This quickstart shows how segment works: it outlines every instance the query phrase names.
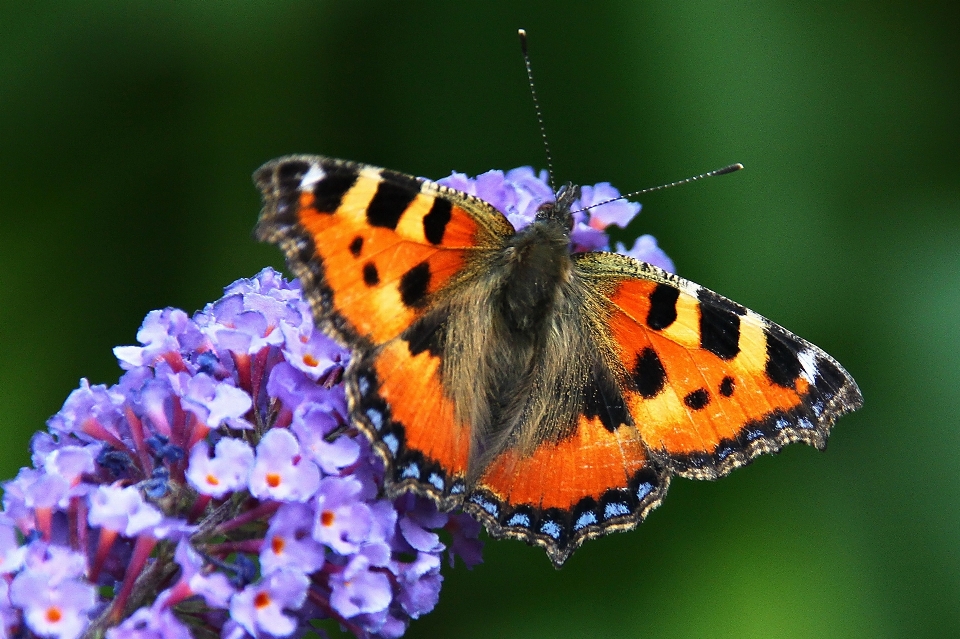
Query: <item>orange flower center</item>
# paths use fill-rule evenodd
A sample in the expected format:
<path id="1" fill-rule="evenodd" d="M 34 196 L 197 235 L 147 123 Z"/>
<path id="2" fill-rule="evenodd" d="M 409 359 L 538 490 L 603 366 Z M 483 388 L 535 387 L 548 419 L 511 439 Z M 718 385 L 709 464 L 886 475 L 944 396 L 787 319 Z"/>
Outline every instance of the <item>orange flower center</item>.
<path id="1" fill-rule="evenodd" d="M 266 482 L 271 488 L 275 488 L 279 486 L 281 482 L 281 478 L 279 474 L 275 473 L 268 473 L 266 476 Z"/>

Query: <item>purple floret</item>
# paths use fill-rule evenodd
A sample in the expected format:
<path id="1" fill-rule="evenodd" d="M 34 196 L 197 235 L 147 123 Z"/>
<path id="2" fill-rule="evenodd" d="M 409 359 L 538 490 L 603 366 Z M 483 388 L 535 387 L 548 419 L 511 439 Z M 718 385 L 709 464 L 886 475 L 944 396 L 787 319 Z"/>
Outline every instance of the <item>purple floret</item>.
<path id="1" fill-rule="evenodd" d="M 100 485 L 91 493 L 89 501 L 89 523 L 93 527 L 121 533 L 127 537 L 134 537 L 159 525 L 163 519 L 163 514 L 159 509 L 145 501 L 141 492 L 132 486 L 123 488 L 113 485 Z"/>
<path id="2" fill-rule="evenodd" d="M 199 442 L 192 450 L 186 476 L 192 487 L 200 493 L 219 498 L 248 487 L 249 475 L 254 463 L 255 455 L 251 446 L 241 439 L 223 438 L 216 445 L 213 457 L 209 457 L 209 445 L 204 441 Z"/>
<path id="3" fill-rule="evenodd" d="M 620 192 L 609 183 L 603 182 L 592 186 L 586 185 L 581 188 L 581 194 L 579 200 L 574 204 L 573 209 L 588 209 L 590 217 L 589 222 L 591 227 L 601 230 L 612 224 L 625 228 L 641 210 L 641 205 L 625 200 L 619 200 Z"/>
<path id="4" fill-rule="evenodd" d="M 675 267 L 673 262 L 657 244 L 656 239 L 651 235 L 647 234 L 637 238 L 632 248 L 627 251 L 622 243 L 617 243 L 617 252 L 651 264 L 671 273 L 675 273 Z"/>
<path id="5" fill-rule="evenodd" d="M 252 400 L 248 393 L 234 385 L 231 380 L 218 380 L 207 374 L 201 372 L 191 376 L 187 373 L 181 373 L 170 378 L 179 394 L 182 407 L 194 414 L 198 421 L 210 428 L 217 428 L 223 424 L 235 429 L 253 428 L 253 425 L 244 418 L 252 406 Z"/>
<path id="6" fill-rule="evenodd" d="M 320 470 L 312 460 L 302 455 L 300 444 L 295 435 L 287 429 L 272 429 L 264 435 L 258 445 L 256 459 L 250 474 L 250 490 L 253 496 L 262 500 L 272 500 L 284 502 L 304 502 L 315 494 L 320 483 Z"/>
<path id="7" fill-rule="evenodd" d="M 389 578 L 383 572 L 371 568 L 371 562 L 361 554 L 351 560 L 343 570 L 334 574 L 330 582 L 332 590 L 330 600 L 332 607 L 344 617 L 349 618 L 368 613 L 375 613 L 385 610 L 392 599 L 393 594 Z"/>
<path id="8" fill-rule="evenodd" d="M 316 511 L 313 534 L 314 538 L 342 555 L 348 556 L 357 553 L 366 541 L 373 526 L 373 514 L 368 504 L 360 497 L 363 486 L 356 478 L 331 476 L 323 479 L 317 492 Z"/>
<path id="9" fill-rule="evenodd" d="M 30 630 L 40 636 L 61 639 L 78 639 L 88 623 L 88 615 L 96 606 L 96 593 L 93 585 L 80 578 L 84 567 L 83 557 L 64 549 L 49 548 L 42 542 L 33 542 L 25 568 L 15 576 L 10 584 L 9 596 L 12 606 L 22 611 L 23 621 Z"/>
<path id="10" fill-rule="evenodd" d="M 327 475 L 337 475 L 345 468 L 355 464 L 361 453 L 361 446 L 355 439 L 344 437 L 334 437 L 334 432 L 342 426 L 342 422 L 321 404 L 303 404 L 295 411 L 290 429 L 298 438 L 305 454 L 309 456 Z"/>
<path id="11" fill-rule="evenodd" d="M 307 573 L 312 573 L 324 566 L 326 553 L 324 545 L 312 537 L 313 522 L 315 514 L 311 505 L 299 503 L 290 503 L 282 506 L 272 518 L 260 555 L 261 568 L 265 573 L 284 567 L 297 568 Z"/>
<path id="12" fill-rule="evenodd" d="M 293 633 L 297 628 L 297 619 L 288 611 L 293 611 L 301 607 L 305 601 L 310 583 L 308 577 L 299 570 L 284 567 L 272 572 L 257 583 L 248 586 L 242 591 L 232 597 L 230 604 L 231 618 L 238 623 L 253 637 L 269 636 L 284 637 Z"/>

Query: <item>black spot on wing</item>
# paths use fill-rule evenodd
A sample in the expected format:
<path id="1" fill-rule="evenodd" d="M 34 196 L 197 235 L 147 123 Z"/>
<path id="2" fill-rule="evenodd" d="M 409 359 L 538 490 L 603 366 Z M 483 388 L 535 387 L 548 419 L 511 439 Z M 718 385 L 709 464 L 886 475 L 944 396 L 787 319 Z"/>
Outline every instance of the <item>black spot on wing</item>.
<path id="1" fill-rule="evenodd" d="M 351 189 L 358 179 L 358 173 L 354 168 L 333 164 L 321 166 L 326 175 L 315 184 L 313 191 L 315 199 L 314 207 L 320 212 L 333 213 L 338 209 L 342 201 L 343 196 Z"/>
<path id="2" fill-rule="evenodd" d="M 685 405 L 694 410 L 700 410 L 706 407 L 710 401 L 710 397 L 708 392 L 705 388 L 701 388 L 688 393 L 684 398 Z"/>
<path id="3" fill-rule="evenodd" d="M 598 418 L 608 431 L 613 432 L 622 424 L 631 424 L 632 420 L 627 409 L 621 393 L 608 371 L 604 368 L 596 367 L 592 376 L 583 389 L 583 398 L 584 402 L 583 411 L 585 416 L 589 419 Z"/>
<path id="4" fill-rule="evenodd" d="M 364 243 L 363 237 L 357 235 L 351 242 L 349 246 L 349 250 L 354 257 L 359 257 Z"/>
<path id="5" fill-rule="evenodd" d="M 656 330 L 661 330 L 670 326 L 677 318 L 676 304 L 680 293 L 679 289 L 666 284 L 658 284 L 649 296 L 650 304 L 646 321 L 649 327 Z"/>
<path id="6" fill-rule="evenodd" d="M 381 227 L 395 230 L 398 223 L 404 212 L 420 191 L 420 182 L 414 178 L 401 174 L 385 170 L 381 172 L 382 180 L 378 186 L 376 192 L 369 205 L 366 213 L 368 222 L 373 226 Z"/>
<path id="7" fill-rule="evenodd" d="M 768 377 L 774 384 L 786 388 L 795 389 L 795 383 L 801 372 L 802 368 L 798 355 L 803 346 L 786 336 L 773 333 L 770 328 L 765 328 L 767 358 L 765 370 Z"/>
<path id="8" fill-rule="evenodd" d="M 423 219 L 424 234 L 427 240 L 433 244 L 438 245 L 442 242 L 445 232 L 446 227 L 451 218 L 452 204 L 451 202 L 440 197 L 436 197 L 429 213 Z"/>
<path id="9" fill-rule="evenodd" d="M 276 169 L 276 179 L 281 192 L 285 192 L 299 189 L 303 177 L 310 169 L 310 163 L 302 160 L 291 160 L 280 164 Z"/>
<path id="10" fill-rule="evenodd" d="M 663 365 L 656 352 L 651 348 L 647 347 L 638 354 L 632 374 L 633 380 L 641 396 L 648 399 L 655 397 L 662 391 L 666 383 L 666 372 Z"/>
<path id="11" fill-rule="evenodd" d="M 446 340 L 446 323 L 448 316 L 446 312 L 433 312 L 423 317 L 414 323 L 401 334 L 401 338 L 407 342 L 410 355 L 415 356 L 425 351 L 429 351 L 431 355 L 438 356 L 442 355 Z"/>
<path id="12" fill-rule="evenodd" d="M 730 397 L 733 395 L 735 388 L 735 381 L 733 377 L 729 376 L 725 376 L 722 380 L 719 387 L 719 391 L 722 396 L 726 397 Z"/>
<path id="13" fill-rule="evenodd" d="M 370 287 L 378 285 L 380 281 L 378 271 L 375 264 L 371 262 L 367 262 L 363 267 L 363 278 L 366 285 Z"/>
<path id="14" fill-rule="evenodd" d="M 431 275 L 429 263 L 425 261 L 413 267 L 405 273 L 401 278 L 399 286 L 399 290 L 403 304 L 408 307 L 416 307 L 424 304 L 430 281 Z"/>
<path id="15" fill-rule="evenodd" d="M 733 359 L 740 351 L 739 343 L 740 333 L 740 317 L 746 313 L 746 309 L 705 289 L 701 289 L 698 295 L 700 310 L 700 335 L 701 347 L 713 353 L 722 359 Z"/>

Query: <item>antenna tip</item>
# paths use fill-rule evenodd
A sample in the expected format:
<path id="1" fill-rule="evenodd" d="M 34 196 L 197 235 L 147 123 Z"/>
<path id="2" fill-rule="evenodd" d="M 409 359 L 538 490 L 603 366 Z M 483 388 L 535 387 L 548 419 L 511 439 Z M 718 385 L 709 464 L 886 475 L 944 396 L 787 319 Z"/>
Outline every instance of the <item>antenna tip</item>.
<path id="1" fill-rule="evenodd" d="M 527 34 L 525 29 L 520 28 L 518 31 L 518 35 L 520 40 L 521 48 L 524 54 L 526 54 L 527 48 Z"/>
<path id="2" fill-rule="evenodd" d="M 736 163 L 715 171 L 715 175 L 722 175 L 738 171 L 744 169 L 744 165 L 740 163 Z"/>

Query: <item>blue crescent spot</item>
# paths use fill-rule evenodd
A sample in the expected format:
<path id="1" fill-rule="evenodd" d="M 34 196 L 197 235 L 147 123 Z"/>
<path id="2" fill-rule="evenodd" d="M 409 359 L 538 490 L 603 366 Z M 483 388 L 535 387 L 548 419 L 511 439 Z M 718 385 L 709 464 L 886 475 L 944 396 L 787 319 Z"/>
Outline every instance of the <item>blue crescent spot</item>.
<path id="1" fill-rule="evenodd" d="M 653 485 L 647 482 L 645 482 L 640 484 L 637 490 L 636 494 L 638 501 L 641 501 L 653 491 Z"/>
<path id="2" fill-rule="evenodd" d="M 443 491 L 445 483 L 443 477 L 436 473 L 431 473 L 428 478 L 428 482 L 438 490 Z"/>
<path id="3" fill-rule="evenodd" d="M 609 502 L 604 509 L 604 518 L 609 519 L 620 516 L 628 515 L 630 511 L 627 505 L 622 502 Z"/>
<path id="4" fill-rule="evenodd" d="M 407 465 L 402 471 L 401 476 L 404 478 L 411 478 L 420 479 L 420 470 L 418 464 L 412 462 Z"/>
<path id="5" fill-rule="evenodd" d="M 399 441 L 395 435 L 391 433 L 389 433 L 383 437 L 382 440 L 387 446 L 393 455 L 397 455 L 396 454 L 399 448 Z"/>
<path id="6" fill-rule="evenodd" d="M 358 389 L 361 395 L 363 396 L 367 395 L 370 389 L 370 383 L 366 376 L 358 377 Z"/>
<path id="7" fill-rule="evenodd" d="M 383 422 L 383 414 L 377 409 L 373 408 L 369 408 L 365 413 L 367 417 L 376 430 L 378 431 L 382 430 Z"/>
<path id="8" fill-rule="evenodd" d="M 580 515 L 573 526 L 574 530 L 579 530 L 589 525 L 596 524 L 597 522 L 597 517 L 595 513 L 591 511 L 587 511 Z"/>
<path id="9" fill-rule="evenodd" d="M 555 539 L 559 539 L 561 531 L 561 528 L 559 524 L 553 521 L 547 521 L 543 522 L 540 527 L 540 533 L 545 534 Z"/>
<path id="10" fill-rule="evenodd" d="M 523 513 L 516 513 L 511 516 L 507 522 L 507 526 L 520 526 L 524 527 L 529 528 L 531 524 L 531 521 L 529 516 Z"/>
<path id="11" fill-rule="evenodd" d="M 499 511 L 497 505 L 493 502 L 484 498 L 480 495 L 474 495 L 470 497 L 470 501 L 478 505 L 492 516 L 497 517 Z"/>

